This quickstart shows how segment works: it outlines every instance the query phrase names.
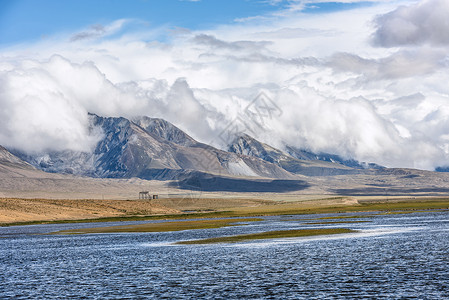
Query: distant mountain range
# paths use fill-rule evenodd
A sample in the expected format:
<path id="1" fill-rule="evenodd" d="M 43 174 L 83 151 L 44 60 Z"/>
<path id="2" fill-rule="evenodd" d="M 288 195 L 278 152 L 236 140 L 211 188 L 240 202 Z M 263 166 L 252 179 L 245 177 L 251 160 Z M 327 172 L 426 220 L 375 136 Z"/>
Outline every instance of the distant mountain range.
<path id="1" fill-rule="evenodd" d="M 129 119 L 118 117 L 102 117 L 90 113 L 91 126 L 102 130 L 103 134 L 102 138 L 91 153 L 71 151 L 54 151 L 42 154 L 28 154 L 15 149 L 9 149 L 13 154 L 37 168 L 47 172 L 62 173 L 105 178 L 127 178 L 136 177 L 144 179 L 168 180 L 181 177 L 186 178 L 196 172 L 225 176 L 256 177 L 279 179 L 297 179 L 301 176 L 324 176 L 362 173 L 366 168 L 382 168 L 374 164 L 363 164 L 353 160 L 345 160 L 336 155 L 326 154 L 316 154 L 295 148 L 287 146 L 285 152 L 259 141 L 248 135 L 238 136 L 229 147 L 227 152 L 197 141 L 176 126 L 162 119 L 145 117 L 140 117 Z"/>
<path id="2" fill-rule="evenodd" d="M 150 185 L 158 190 L 165 189 L 182 194 L 183 190 L 210 192 L 279 193 L 299 193 L 356 196 L 397 196 L 424 195 L 445 196 L 449 191 L 449 174 L 410 169 L 393 169 L 376 167 L 365 169 L 368 165 L 348 160 L 353 167 L 338 162 L 339 156 L 319 155 L 289 147 L 285 152 L 259 141 L 248 135 L 239 136 L 230 144 L 227 152 L 199 142 L 172 124 L 161 119 L 142 117 L 133 119 L 105 117 L 90 114 L 92 129 L 102 129 L 102 137 L 92 152 L 60 151 L 41 154 L 26 154 L 16 150 L 10 151 L 0 145 L 0 196 L 65 197 L 83 198 L 88 197 L 133 197 L 137 191 Z M 158 181 L 149 183 L 147 179 Z"/>

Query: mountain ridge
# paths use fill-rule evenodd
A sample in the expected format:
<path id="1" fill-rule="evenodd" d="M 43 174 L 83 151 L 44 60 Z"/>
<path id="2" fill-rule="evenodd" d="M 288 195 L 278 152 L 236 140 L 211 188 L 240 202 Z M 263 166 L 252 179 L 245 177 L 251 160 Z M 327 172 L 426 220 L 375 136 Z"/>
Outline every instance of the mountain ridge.
<path id="1" fill-rule="evenodd" d="M 177 173 L 181 174 L 187 171 L 196 171 L 235 176 L 250 176 L 280 179 L 294 179 L 294 175 L 274 164 L 253 157 L 231 153 L 198 142 L 172 124 L 162 119 L 154 119 L 147 117 L 135 118 L 135 122 L 122 117 L 101 117 L 94 114 L 89 114 L 92 128 L 102 129 L 102 138 L 91 153 L 66 150 L 49 152 L 43 155 L 27 154 L 14 149 L 13 153 L 41 170 L 58 173 L 67 173 L 86 176 L 105 178 L 125 178 L 136 177 L 144 179 L 152 179 L 155 175 L 159 180 L 170 179 Z M 171 174 L 166 179 L 163 174 Z"/>
<path id="2" fill-rule="evenodd" d="M 313 195 L 340 195 L 347 197 L 370 196 L 399 196 L 406 197 L 431 196 L 446 197 L 449 190 L 449 174 L 413 169 L 390 168 L 365 170 L 363 173 L 321 177 L 311 176 L 297 176 L 287 179 L 240 176 L 221 173 L 215 173 L 193 170 L 171 169 L 145 169 L 151 176 L 140 176 L 144 178 L 157 179 L 151 181 L 147 179 L 118 177 L 114 178 L 96 178 L 66 174 L 47 173 L 34 167 L 8 152 L 6 148 L 0 146 L 0 197 L 29 197 L 85 199 L 89 198 L 132 199 L 137 196 L 138 191 L 149 189 L 168 198 L 175 197 L 192 197 L 191 192 L 205 192 L 210 197 L 228 197 L 228 193 L 244 193 L 238 197 L 262 197 L 268 199 L 275 197 L 291 197 L 299 199 Z"/>
<path id="3" fill-rule="evenodd" d="M 261 142 L 246 134 L 244 134 L 237 137 L 229 146 L 229 151 L 236 153 L 253 156 L 269 162 L 273 163 L 294 174 L 299 174 L 309 176 L 321 176 L 340 175 L 361 173 L 359 171 L 341 164 L 309 159 L 310 160 L 300 159 L 296 158 L 286 153 L 267 144 Z"/>
<path id="4" fill-rule="evenodd" d="M 299 179 L 303 176 L 328 176 L 352 174 L 361 174 L 365 168 L 359 167 L 350 167 L 342 163 L 320 159 L 314 153 L 306 153 L 310 156 L 303 160 L 297 157 L 305 153 L 290 147 L 291 153 L 282 151 L 259 141 L 248 135 L 242 135 L 236 138 L 226 151 L 214 147 L 197 141 L 188 134 L 168 121 L 158 118 L 153 118 L 146 116 L 135 117 L 131 119 L 120 117 L 104 117 L 89 113 L 89 117 L 91 130 L 101 131 L 101 137 L 92 152 L 84 152 L 67 150 L 61 151 L 51 151 L 39 154 L 29 154 L 13 149 L 12 153 L 28 163 L 41 170 L 48 172 L 70 174 L 102 178 L 126 178 L 137 177 L 143 179 L 171 180 L 191 174 L 211 173 L 220 176 L 240 176 L 279 179 Z"/>

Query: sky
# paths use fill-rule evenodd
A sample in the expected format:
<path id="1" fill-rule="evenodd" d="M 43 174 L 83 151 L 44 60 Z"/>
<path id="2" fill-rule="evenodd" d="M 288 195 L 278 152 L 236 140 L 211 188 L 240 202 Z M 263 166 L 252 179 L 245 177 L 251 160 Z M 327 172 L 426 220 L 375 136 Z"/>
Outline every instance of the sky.
<path id="1" fill-rule="evenodd" d="M 201 0 L 67 1 L 45 0 L 1 0 L 0 9 L 0 145 L 38 154 L 62 150 L 91 151 L 102 134 L 90 126 L 88 112 L 104 116 L 122 116 L 131 118 L 140 115 L 164 118 L 203 142 L 225 149 L 235 134 L 245 132 L 280 149 L 291 146 L 316 152 L 325 152 L 392 167 L 407 167 L 433 170 L 436 166 L 449 166 L 449 22 L 449 2 L 445 0 L 379 0 L 375 1 L 337 0 L 330 2 L 323 0 Z M 262 111 L 268 104 L 272 111 Z"/>
<path id="2" fill-rule="evenodd" d="M 219 24 L 230 24 L 234 19 L 243 18 L 252 15 L 264 14 L 273 10 L 273 5 L 259 1 L 231 0 L 224 1 L 218 0 L 195 1 L 165 0 L 133 0 L 129 1 L 119 0 L 82 0 L 74 1 L 42 0 L 38 1 L 32 0 L 1 0 L 0 5 L 0 31 L 0 39 L 4 45 L 31 40 L 35 41 L 62 32 L 76 31 L 81 28 L 96 24 L 107 24 L 119 19 L 130 19 L 139 20 L 149 27 L 167 26 L 188 28 L 194 30 L 206 28 Z"/>
<path id="3" fill-rule="evenodd" d="M 6 46 L 28 41 L 37 41 L 51 37 L 57 33 L 75 31 L 88 26 L 111 23 L 119 19 L 125 19 L 140 20 L 142 25 L 149 27 L 158 27 L 162 26 L 187 28 L 191 30 L 199 30 L 211 28 L 218 25 L 234 23 L 236 20 L 270 14 L 289 7 L 290 3 L 285 1 L 239 0 L 229 0 L 225 1 L 219 0 L 135 0 L 128 1 L 120 0 L 87 0 L 69 1 L 47 0 L 1 0 L 0 5 L 0 45 Z M 303 10 L 308 13 L 318 13 L 348 9 L 372 4 L 368 2 L 342 3 L 334 2 L 307 4 Z"/>

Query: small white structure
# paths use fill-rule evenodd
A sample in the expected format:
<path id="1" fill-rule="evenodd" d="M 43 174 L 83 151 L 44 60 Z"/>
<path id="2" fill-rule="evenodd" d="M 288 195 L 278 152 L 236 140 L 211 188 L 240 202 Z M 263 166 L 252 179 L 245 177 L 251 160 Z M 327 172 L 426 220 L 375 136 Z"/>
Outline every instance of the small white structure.
<path id="1" fill-rule="evenodd" d="M 143 192 L 139 192 L 139 199 L 151 199 L 149 193 L 149 191 L 141 191 Z"/>

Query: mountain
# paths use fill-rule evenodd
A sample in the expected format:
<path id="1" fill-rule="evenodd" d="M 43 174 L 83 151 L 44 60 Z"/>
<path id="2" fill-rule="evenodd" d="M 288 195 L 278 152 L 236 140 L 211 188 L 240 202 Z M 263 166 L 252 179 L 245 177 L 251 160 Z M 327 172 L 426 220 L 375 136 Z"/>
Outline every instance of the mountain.
<path id="1" fill-rule="evenodd" d="M 61 160 L 54 164 L 54 154 L 47 154 L 47 166 L 64 166 L 64 159 L 89 157 L 96 172 L 93 177 L 113 177 L 111 178 L 94 178 L 44 172 L 32 166 L 0 146 L 0 197 L 28 197 L 33 198 L 82 199 L 93 198 L 128 199 L 136 197 L 139 191 L 149 189 L 155 193 L 169 196 L 186 194 L 182 190 L 211 192 L 276 193 L 325 195 L 365 196 L 433 196 L 444 197 L 449 191 L 449 173 L 442 173 L 408 169 L 380 169 L 354 170 L 362 173 L 350 173 L 340 176 L 329 176 L 325 178 L 294 175 L 277 165 L 292 160 L 274 148 L 262 143 L 263 149 L 259 151 L 245 152 L 251 155 L 262 154 L 267 159 L 272 159 L 273 163 L 251 156 L 225 152 L 204 144 L 198 143 L 191 147 L 180 146 L 147 132 L 135 123 L 123 118 L 104 118 L 92 115 L 91 120 L 104 128 L 104 137 L 92 153 L 77 156 L 74 152 L 65 157 L 66 151 L 57 153 L 56 157 Z M 235 160 L 246 165 L 246 169 L 260 176 L 237 176 L 228 163 Z M 199 166 L 203 163 L 194 161 L 193 155 L 207 161 L 215 161 L 217 168 L 221 168 L 222 172 L 201 171 Z M 150 157 L 151 152 L 159 149 L 166 152 L 166 158 Z M 196 168 L 186 169 L 185 161 L 190 161 Z M 175 164 L 179 169 L 154 167 L 165 167 L 170 164 Z M 151 151 L 146 148 L 147 143 L 155 143 Z M 148 181 L 133 177 L 137 177 L 158 180 Z M 187 156 L 180 160 L 177 154 Z M 136 168 L 139 163 L 145 164 L 140 168 Z M 70 160 L 67 165 L 75 165 Z M 312 164 L 316 161 L 303 161 Z"/>
<path id="2" fill-rule="evenodd" d="M 16 149 L 11 149 L 11 152 L 18 157 L 40 170 L 51 173 L 59 173 L 68 174 L 83 175 L 95 177 L 96 172 L 94 162 L 94 156 L 92 153 L 67 150 L 61 151 L 51 151 L 44 153 L 34 153 L 28 154 Z"/>
<path id="3" fill-rule="evenodd" d="M 105 118 L 93 115 L 93 126 L 98 126 L 103 130 L 105 137 L 97 146 L 95 152 L 97 164 L 96 169 L 101 177 L 131 177 L 169 179 L 173 174 L 191 170 L 217 174 L 243 176 L 256 176 L 272 178 L 292 178 L 291 174 L 275 165 L 250 157 L 242 156 L 220 150 L 205 144 L 199 143 L 176 127 L 168 122 L 157 119 L 153 120 L 147 117 L 139 118 L 136 123 L 123 118 Z"/>
<path id="4" fill-rule="evenodd" d="M 134 178 L 116 180 L 118 179 L 82 177 L 66 174 L 49 173 L 38 169 L 27 163 L 8 151 L 5 147 L 0 146 L 0 198 L 21 198 L 44 199 L 136 199 L 139 191 L 151 189 L 152 193 L 159 194 L 170 192 L 167 188 L 166 183 L 161 181 L 147 181 Z M 2 208 L 6 209 L 8 218 L 14 219 L 16 217 L 20 218 L 24 213 L 31 216 L 35 215 L 34 206 L 25 205 L 16 199 L 13 205 L 8 205 Z M 20 212 L 13 210 L 9 210 L 14 205 Z"/>
<path id="5" fill-rule="evenodd" d="M 290 179 L 296 177 L 277 165 L 253 157 L 226 152 L 198 142 L 170 123 L 160 119 L 154 119 L 146 117 L 136 118 L 134 122 L 126 118 L 102 117 L 90 113 L 89 117 L 92 128 L 101 129 L 103 136 L 91 153 L 68 151 L 51 152 L 39 155 L 34 154 L 30 155 L 16 151 L 15 153 L 38 168 L 48 172 L 65 173 L 95 177 L 110 178 L 127 178 L 136 177 L 144 179 L 173 179 L 191 171 L 196 171 L 222 175 L 241 176 L 252 176 L 281 179 Z"/>
<path id="6" fill-rule="evenodd" d="M 332 162 L 328 162 L 310 158 L 306 159 L 299 159 L 259 141 L 248 135 L 244 134 L 236 138 L 229 147 L 230 152 L 246 155 L 259 158 L 277 165 L 290 172 L 296 174 L 300 174 L 308 176 L 323 176 L 349 174 L 353 174 L 358 173 L 358 171 L 342 164 Z"/>
<path id="7" fill-rule="evenodd" d="M 237 137 L 229 147 L 229 152 L 231 152 L 260 158 L 266 161 L 273 163 L 280 164 L 280 162 L 291 159 L 291 157 L 285 154 L 281 151 L 266 144 L 262 143 L 257 140 L 246 134 Z"/>
<path id="8" fill-rule="evenodd" d="M 237 138 L 230 146 L 227 152 L 199 142 L 174 125 L 162 119 L 143 116 L 130 119 L 119 117 L 103 117 L 93 114 L 89 114 L 90 126 L 92 131 L 101 131 L 101 138 L 91 152 L 83 152 L 67 150 L 63 151 L 54 151 L 38 154 L 34 153 L 29 154 L 16 150 L 10 152 L 37 168 L 47 172 L 70 174 L 103 178 L 133 178 L 167 180 L 183 178 L 187 175 L 194 177 L 202 178 L 204 174 L 212 174 L 222 176 L 238 176 L 270 178 L 275 179 L 297 179 L 302 176 L 325 176 L 361 173 L 364 168 L 354 162 L 352 167 L 339 162 L 335 159 L 304 152 L 290 147 L 287 153 L 256 140 L 248 135 L 243 135 Z"/>
<path id="9" fill-rule="evenodd" d="M 439 166 L 441 167 L 436 167 L 435 170 L 437 172 L 449 172 L 449 167 L 446 166 L 444 167 Z"/>
<path id="10" fill-rule="evenodd" d="M 384 168 L 384 167 L 374 163 L 359 162 L 359 161 L 352 159 L 345 159 L 338 155 L 325 153 L 316 154 L 308 151 L 296 148 L 297 147 L 286 146 L 286 152 L 290 155 L 298 159 L 303 160 L 308 160 L 312 161 L 316 160 L 329 162 L 333 163 L 337 163 L 351 168 L 360 169 L 380 169 Z"/>
<path id="11" fill-rule="evenodd" d="M 146 131 L 152 134 L 160 137 L 175 144 L 188 147 L 199 143 L 183 131 L 171 123 L 159 118 L 152 118 L 145 116 L 141 117 L 137 117 L 132 120 L 134 123 L 141 127 Z"/>
<path id="12" fill-rule="evenodd" d="M 18 157 L 9 152 L 7 149 L 0 145 L 0 165 L 3 166 L 11 166 L 19 168 L 32 169 L 36 169 L 33 167 L 28 163 L 24 161 Z"/>

